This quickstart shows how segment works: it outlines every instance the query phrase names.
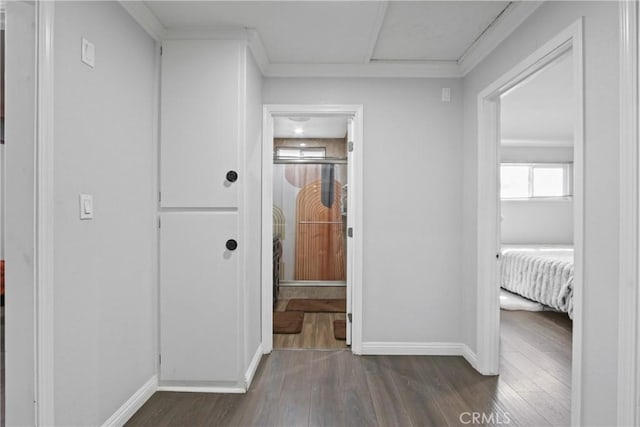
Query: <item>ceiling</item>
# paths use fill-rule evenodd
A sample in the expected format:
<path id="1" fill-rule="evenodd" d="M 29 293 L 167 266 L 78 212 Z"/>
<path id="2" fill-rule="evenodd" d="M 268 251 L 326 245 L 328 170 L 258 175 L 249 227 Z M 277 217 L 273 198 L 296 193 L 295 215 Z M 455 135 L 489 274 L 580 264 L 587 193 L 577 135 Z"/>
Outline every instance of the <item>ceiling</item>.
<path id="1" fill-rule="evenodd" d="M 444 60 L 458 61 L 473 43 L 512 2 L 506 1 L 415 1 L 411 2 L 390 2 L 373 53 L 372 60 L 411 61 Z"/>
<path id="2" fill-rule="evenodd" d="M 293 1 L 161 1 L 121 2 L 148 31 L 155 33 L 157 39 L 216 36 L 230 38 L 223 33 L 245 33 L 251 48 L 264 74 L 270 76 L 311 75 L 315 76 L 338 75 L 415 77 L 458 77 L 464 75 L 540 5 L 541 1 Z"/>
<path id="3" fill-rule="evenodd" d="M 274 120 L 274 137 L 279 138 L 345 138 L 347 130 L 347 116 L 325 116 L 323 117 L 291 117 L 276 117 Z"/>
<path id="4" fill-rule="evenodd" d="M 502 140 L 514 145 L 518 144 L 537 145 L 573 145 L 573 114 L 574 110 L 572 56 L 568 54 L 541 70 L 501 97 L 501 134 Z"/>

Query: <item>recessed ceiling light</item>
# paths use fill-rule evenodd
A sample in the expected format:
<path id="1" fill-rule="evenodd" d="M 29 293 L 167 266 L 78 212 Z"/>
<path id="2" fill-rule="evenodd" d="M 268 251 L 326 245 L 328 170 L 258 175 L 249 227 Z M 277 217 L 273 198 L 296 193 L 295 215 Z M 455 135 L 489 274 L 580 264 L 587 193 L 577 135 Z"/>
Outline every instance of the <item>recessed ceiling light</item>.
<path id="1" fill-rule="evenodd" d="M 306 146 L 306 143 L 300 143 L 299 146 L 304 147 Z"/>
<path id="2" fill-rule="evenodd" d="M 304 133 L 304 130 L 302 128 L 298 127 L 297 126 L 294 130 L 294 132 L 296 135 L 300 135 Z"/>
<path id="3" fill-rule="evenodd" d="M 289 117 L 289 120 L 296 122 L 306 122 L 310 120 L 310 117 Z"/>

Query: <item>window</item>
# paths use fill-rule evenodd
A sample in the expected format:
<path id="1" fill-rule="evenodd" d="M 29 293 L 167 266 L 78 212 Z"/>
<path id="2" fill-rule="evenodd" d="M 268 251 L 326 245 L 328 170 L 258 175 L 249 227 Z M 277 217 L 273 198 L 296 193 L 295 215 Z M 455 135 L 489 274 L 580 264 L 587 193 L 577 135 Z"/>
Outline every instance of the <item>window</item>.
<path id="1" fill-rule="evenodd" d="M 312 147 L 308 148 L 286 147 L 276 147 L 276 158 L 326 158 L 326 151 L 325 147 Z"/>
<path id="2" fill-rule="evenodd" d="M 500 169 L 500 189 L 501 199 L 524 199 L 547 198 L 568 198 L 572 196 L 572 165 L 569 163 L 557 164 L 535 163 L 524 164 L 516 163 L 502 163 Z"/>

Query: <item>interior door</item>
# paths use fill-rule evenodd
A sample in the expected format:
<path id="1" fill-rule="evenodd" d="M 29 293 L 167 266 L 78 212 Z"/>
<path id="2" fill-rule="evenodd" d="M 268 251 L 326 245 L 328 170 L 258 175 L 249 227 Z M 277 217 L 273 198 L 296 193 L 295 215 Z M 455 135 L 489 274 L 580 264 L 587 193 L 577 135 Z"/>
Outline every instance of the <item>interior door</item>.
<path id="1" fill-rule="evenodd" d="M 352 323 L 351 319 L 352 307 L 353 275 L 354 247 L 352 235 L 354 228 L 354 212 L 355 206 L 354 199 L 351 195 L 350 189 L 354 186 L 355 178 L 353 164 L 353 153 L 356 148 L 354 141 L 354 121 L 351 117 L 347 123 L 347 139 L 348 143 L 347 156 L 348 161 L 347 168 L 348 179 L 347 196 L 347 251 L 346 298 L 347 302 L 346 307 L 347 312 L 346 331 L 346 344 L 351 346 L 352 338 Z"/>
<path id="2" fill-rule="evenodd" d="M 160 371 L 161 381 L 236 381 L 239 377 L 239 362 L 238 343 L 239 331 L 238 254 L 231 241 L 237 238 L 238 228 L 238 214 L 234 212 L 171 212 L 161 214 L 160 243 L 160 284 L 161 360 Z"/>

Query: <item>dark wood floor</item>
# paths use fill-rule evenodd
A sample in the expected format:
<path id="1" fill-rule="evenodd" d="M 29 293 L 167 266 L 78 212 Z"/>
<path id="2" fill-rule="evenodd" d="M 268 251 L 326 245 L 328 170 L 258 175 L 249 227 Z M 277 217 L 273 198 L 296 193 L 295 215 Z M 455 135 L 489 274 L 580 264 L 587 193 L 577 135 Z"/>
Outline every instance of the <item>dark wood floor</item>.
<path id="1" fill-rule="evenodd" d="M 399 426 L 466 425 L 475 412 L 484 413 L 486 417 L 493 417 L 493 424 L 528 425 L 569 425 L 570 388 L 571 323 L 566 316 L 553 313 L 503 312 L 501 334 L 501 376 L 488 378 L 479 374 L 461 357 L 393 356 L 354 356 L 349 351 L 277 350 L 263 358 L 251 389 L 244 395 L 157 392 L 129 421 L 128 426 L 211 426 L 215 425 L 262 426 L 316 426 Z"/>

